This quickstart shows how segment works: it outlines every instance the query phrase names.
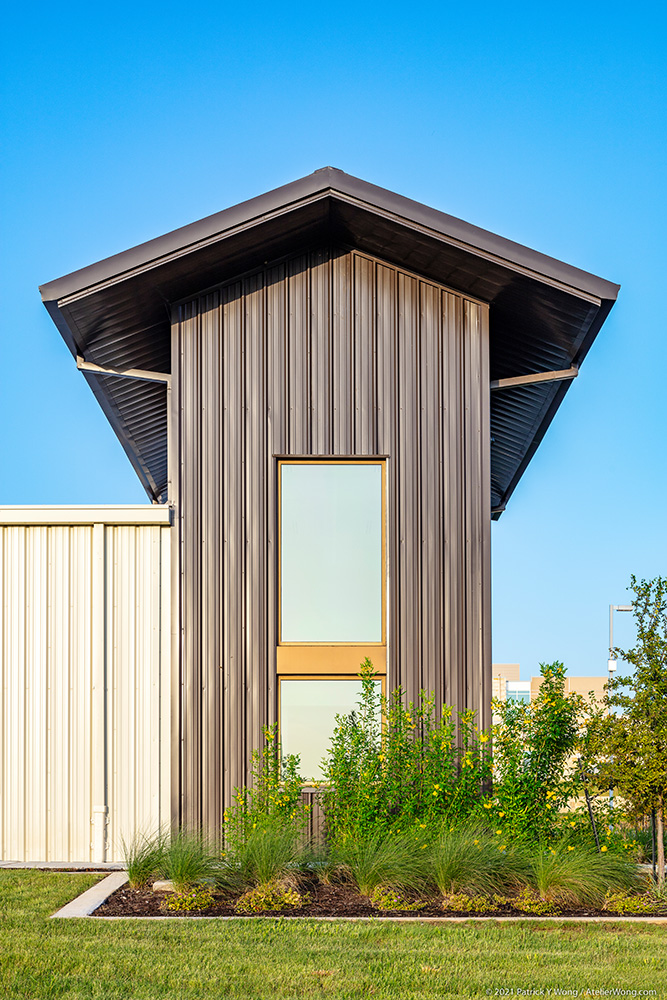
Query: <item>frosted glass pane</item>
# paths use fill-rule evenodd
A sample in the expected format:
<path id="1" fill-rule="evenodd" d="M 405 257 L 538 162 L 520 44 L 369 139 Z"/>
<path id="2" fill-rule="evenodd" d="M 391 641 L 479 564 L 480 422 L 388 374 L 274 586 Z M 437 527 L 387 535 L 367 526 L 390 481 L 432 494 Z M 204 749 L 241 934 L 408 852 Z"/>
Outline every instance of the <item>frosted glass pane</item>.
<path id="1" fill-rule="evenodd" d="M 321 780 L 323 776 L 320 765 L 329 747 L 335 726 L 336 714 L 346 715 L 357 708 L 362 689 L 361 681 L 354 679 L 337 680 L 282 680 L 280 687 L 280 736 L 283 754 L 298 754 L 300 758 L 300 774 L 308 780 Z M 381 681 L 375 682 L 380 690 Z"/>
<path id="2" fill-rule="evenodd" d="M 315 464 L 282 464 L 281 471 L 281 642 L 382 642 L 382 472 L 380 464 L 319 463 Z"/>

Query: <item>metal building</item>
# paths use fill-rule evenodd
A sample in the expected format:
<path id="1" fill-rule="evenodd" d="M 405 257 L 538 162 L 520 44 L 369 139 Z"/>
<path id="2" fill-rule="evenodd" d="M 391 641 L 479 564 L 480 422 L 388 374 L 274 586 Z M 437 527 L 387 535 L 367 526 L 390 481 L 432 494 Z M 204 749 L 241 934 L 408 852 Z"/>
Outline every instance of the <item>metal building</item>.
<path id="1" fill-rule="evenodd" d="M 501 514 L 615 299 L 619 286 L 328 167 L 314 174 L 43 286 L 41 296 L 154 503 L 172 506 L 171 794 L 173 820 L 216 828 L 235 785 L 245 783 L 250 750 L 260 742 L 262 726 L 279 719 L 290 750 L 305 746 L 332 706 L 352 697 L 359 661 L 368 655 L 389 686 L 402 685 L 409 698 L 425 687 L 447 703 L 474 708 L 487 724 L 491 699 L 490 521 Z"/>

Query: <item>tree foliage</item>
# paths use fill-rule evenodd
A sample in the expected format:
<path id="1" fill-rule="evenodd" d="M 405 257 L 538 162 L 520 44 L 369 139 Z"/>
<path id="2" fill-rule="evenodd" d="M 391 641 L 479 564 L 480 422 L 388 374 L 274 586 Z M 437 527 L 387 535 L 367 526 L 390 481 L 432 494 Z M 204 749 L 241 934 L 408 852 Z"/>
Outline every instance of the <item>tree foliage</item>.
<path id="1" fill-rule="evenodd" d="M 637 633 L 636 645 L 630 650 L 614 649 L 614 654 L 628 662 L 634 669 L 632 675 L 615 677 L 607 686 L 606 713 L 598 717 L 591 744 L 596 757 L 599 780 L 614 786 L 636 812 L 646 814 L 655 808 L 657 820 L 658 872 L 660 882 L 664 881 L 665 868 L 663 834 L 667 785 L 667 578 L 660 577 L 650 580 L 638 580 L 632 575 L 630 588 L 633 592 L 633 611 Z"/>
<path id="2" fill-rule="evenodd" d="M 558 661 L 551 664 L 540 664 L 542 683 L 536 700 L 528 704 L 511 700 L 493 703 L 498 721 L 494 727 L 494 815 L 503 816 L 512 835 L 525 840 L 545 840 L 553 835 L 560 810 L 574 792 L 576 777 L 566 781 L 567 763 L 577 745 L 579 721 L 583 711 L 583 699 L 577 694 L 565 695 L 565 667 Z"/>
<path id="3" fill-rule="evenodd" d="M 367 659 L 361 667 L 362 693 L 357 710 L 346 716 L 338 716 L 328 755 L 323 765 L 325 780 L 322 797 L 329 836 L 334 843 L 405 830 L 411 827 L 428 828 L 445 820 L 455 822 L 470 816 L 480 805 L 491 776 L 490 736 L 478 729 L 473 710 L 457 713 L 449 706 L 436 706 L 434 698 L 422 692 L 418 703 L 405 705 L 400 687 L 386 697 L 380 694 L 371 662 Z"/>

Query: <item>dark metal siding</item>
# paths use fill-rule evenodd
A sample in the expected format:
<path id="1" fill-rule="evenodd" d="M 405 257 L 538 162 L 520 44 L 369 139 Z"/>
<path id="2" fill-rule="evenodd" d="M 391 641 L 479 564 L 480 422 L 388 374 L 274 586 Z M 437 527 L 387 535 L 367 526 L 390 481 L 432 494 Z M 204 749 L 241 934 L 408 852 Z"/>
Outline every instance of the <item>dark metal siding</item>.
<path id="1" fill-rule="evenodd" d="M 490 519 L 488 307 L 360 253 L 320 251 L 299 256 L 173 309 L 173 477 L 180 535 L 182 654 L 181 658 L 182 820 L 216 829 L 234 787 L 246 782 L 250 750 L 260 744 L 262 725 L 275 721 L 277 705 L 275 667 L 277 600 L 277 455 L 388 455 L 388 666 L 390 687 L 401 684 L 410 699 L 426 688 L 438 699 L 477 710 L 488 724 L 490 707 Z"/>

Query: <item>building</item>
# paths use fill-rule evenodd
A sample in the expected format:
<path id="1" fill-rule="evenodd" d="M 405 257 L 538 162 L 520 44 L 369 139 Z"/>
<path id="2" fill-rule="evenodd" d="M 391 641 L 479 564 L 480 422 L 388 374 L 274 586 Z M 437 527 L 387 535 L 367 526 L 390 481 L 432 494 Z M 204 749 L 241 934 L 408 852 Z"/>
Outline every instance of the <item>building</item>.
<path id="1" fill-rule="evenodd" d="M 512 699 L 530 703 L 536 699 L 542 682 L 542 677 L 534 676 L 524 681 L 520 680 L 520 665 L 515 663 L 509 664 L 494 664 L 492 669 L 493 679 L 492 689 L 493 697 L 502 700 Z M 576 693 L 587 699 L 592 693 L 597 701 L 602 701 L 604 694 L 604 688 L 608 677 L 600 676 L 566 676 L 564 694 Z"/>
<path id="2" fill-rule="evenodd" d="M 278 720 L 287 749 L 301 752 L 311 771 L 334 712 L 354 705 L 359 662 L 368 655 L 385 685 L 401 685 L 411 699 L 423 688 L 461 709 L 471 706 L 488 725 L 491 699 L 490 524 L 503 510 L 616 298 L 618 286 L 329 167 L 312 175 L 42 286 L 43 301 L 116 432 L 154 505 L 169 512 L 170 551 L 159 558 L 161 616 L 170 607 L 169 676 L 160 675 L 159 776 L 132 779 L 170 787 L 170 820 L 216 830 L 234 787 L 246 783 L 249 753 L 261 740 L 263 726 Z M 98 774 L 96 816 L 108 816 L 99 851 L 117 851 L 108 769 Z M 100 665 L 98 689 L 102 714 L 108 704 L 109 668 Z M 117 725 L 142 727 L 136 709 Z"/>

